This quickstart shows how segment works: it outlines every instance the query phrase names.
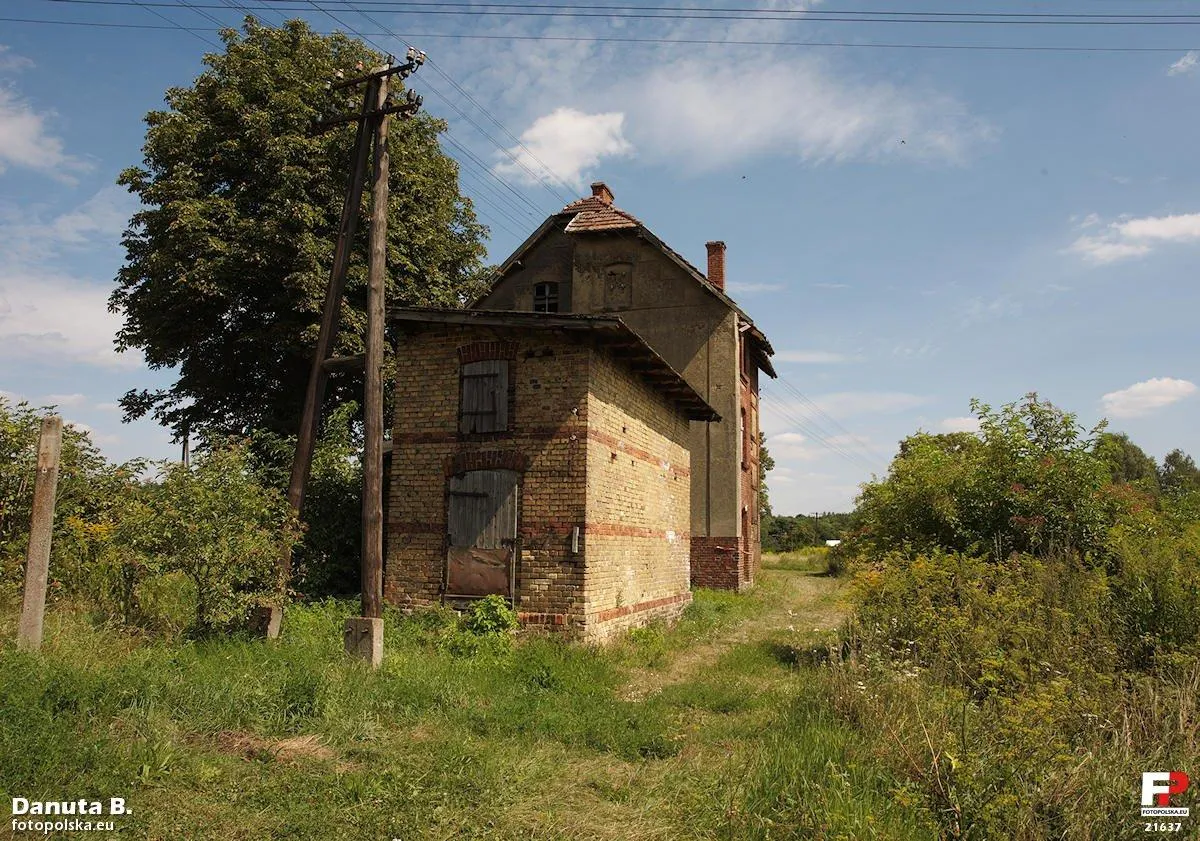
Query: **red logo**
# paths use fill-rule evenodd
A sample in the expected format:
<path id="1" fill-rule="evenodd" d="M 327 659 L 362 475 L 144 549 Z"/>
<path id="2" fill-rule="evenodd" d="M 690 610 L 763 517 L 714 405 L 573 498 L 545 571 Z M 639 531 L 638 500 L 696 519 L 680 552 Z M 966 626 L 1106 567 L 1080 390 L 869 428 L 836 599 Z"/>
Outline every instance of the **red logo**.
<path id="1" fill-rule="evenodd" d="M 1189 811 L 1186 807 L 1171 807 L 1171 797 L 1185 793 L 1189 789 L 1189 776 L 1181 771 L 1162 772 L 1142 772 L 1142 816 L 1168 814 L 1165 810 L 1170 810 L 1169 814 L 1179 816 L 1187 816 Z"/>

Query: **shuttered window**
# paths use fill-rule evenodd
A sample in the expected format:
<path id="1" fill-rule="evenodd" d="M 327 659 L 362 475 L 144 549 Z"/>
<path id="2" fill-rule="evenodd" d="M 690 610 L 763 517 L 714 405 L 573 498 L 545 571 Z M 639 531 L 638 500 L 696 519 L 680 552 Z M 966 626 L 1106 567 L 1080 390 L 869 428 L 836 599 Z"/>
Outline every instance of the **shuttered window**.
<path id="1" fill-rule="evenodd" d="M 508 430 L 508 360 L 486 360 L 478 362 L 467 363 L 462 366 L 461 379 L 460 431 L 467 434 L 503 431 Z"/>

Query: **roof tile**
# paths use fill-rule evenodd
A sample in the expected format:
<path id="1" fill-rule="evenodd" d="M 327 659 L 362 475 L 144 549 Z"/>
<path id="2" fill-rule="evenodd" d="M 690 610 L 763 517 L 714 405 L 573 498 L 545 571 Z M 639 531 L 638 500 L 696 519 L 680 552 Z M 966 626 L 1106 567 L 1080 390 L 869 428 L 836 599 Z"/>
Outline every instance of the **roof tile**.
<path id="1" fill-rule="evenodd" d="M 638 228 L 641 222 L 628 213 L 612 206 L 598 197 L 590 196 L 567 205 L 561 212 L 575 214 L 574 218 L 568 223 L 565 229 L 567 233 L 586 232 Z"/>

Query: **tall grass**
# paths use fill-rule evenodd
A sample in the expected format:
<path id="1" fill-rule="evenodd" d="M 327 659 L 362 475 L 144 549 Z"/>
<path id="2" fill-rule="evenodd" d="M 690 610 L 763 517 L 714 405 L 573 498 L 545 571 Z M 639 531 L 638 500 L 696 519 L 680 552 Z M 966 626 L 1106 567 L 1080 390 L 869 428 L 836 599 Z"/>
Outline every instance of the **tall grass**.
<path id="1" fill-rule="evenodd" d="M 387 654 L 376 672 L 342 654 L 340 627 L 355 605 L 332 600 L 289 609 L 282 638 L 272 642 L 234 636 L 200 640 L 155 641 L 96 625 L 85 613 L 58 608 L 48 616 L 47 646 L 36 656 L 0 645 L 0 791 L 32 799 L 127 798 L 134 812 L 120 824 L 134 838 L 595 838 L 628 839 L 833 837 L 920 838 L 903 828 L 923 821 L 921 808 L 894 804 L 888 775 L 846 765 L 863 751 L 861 738 L 832 719 L 795 716 L 790 700 L 803 684 L 762 645 L 750 640 L 634 701 L 623 689 L 632 672 L 655 668 L 763 610 L 773 597 L 770 585 L 752 596 L 700 592 L 680 624 L 641 631 L 604 650 L 532 635 L 507 648 L 478 648 L 468 656 L 444 643 L 456 620 L 445 612 L 385 616 Z M 853 784 L 832 789 L 827 783 L 843 771 Z"/>

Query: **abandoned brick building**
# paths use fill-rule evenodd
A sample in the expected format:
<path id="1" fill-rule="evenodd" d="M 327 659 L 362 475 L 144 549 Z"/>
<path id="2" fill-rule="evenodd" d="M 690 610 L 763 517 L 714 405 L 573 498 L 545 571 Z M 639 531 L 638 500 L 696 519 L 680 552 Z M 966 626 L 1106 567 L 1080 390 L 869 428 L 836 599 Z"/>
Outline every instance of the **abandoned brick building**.
<path id="1" fill-rule="evenodd" d="M 739 589 L 752 585 L 760 565 L 758 494 L 759 476 L 759 371 L 775 377 L 770 358 L 774 351 L 765 336 L 725 292 L 725 244 L 709 241 L 706 276 L 649 231 L 638 219 L 613 205 L 613 194 L 604 183 L 594 183 L 591 196 L 575 202 L 548 218 L 500 267 L 492 288 L 475 304 L 478 309 L 551 313 L 615 314 L 674 369 L 724 419 L 721 423 L 692 422 L 688 442 L 691 458 L 691 582 L 698 586 Z"/>
<path id="2" fill-rule="evenodd" d="M 657 618 L 673 618 L 689 603 L 690 463 L 691 424 L 719 420 L 719 415 L 646 341 L 613 315 L 401 309 L 388 313 L 397 338 L 395 407 L 388 480 L 384 590 L 386 600 L 404 607 L 443 602 L 452 604 L 494 593 L 510 597 L 524 623 L 572 630 L 589 639 L 602 640 L 618 631 Z"/>

